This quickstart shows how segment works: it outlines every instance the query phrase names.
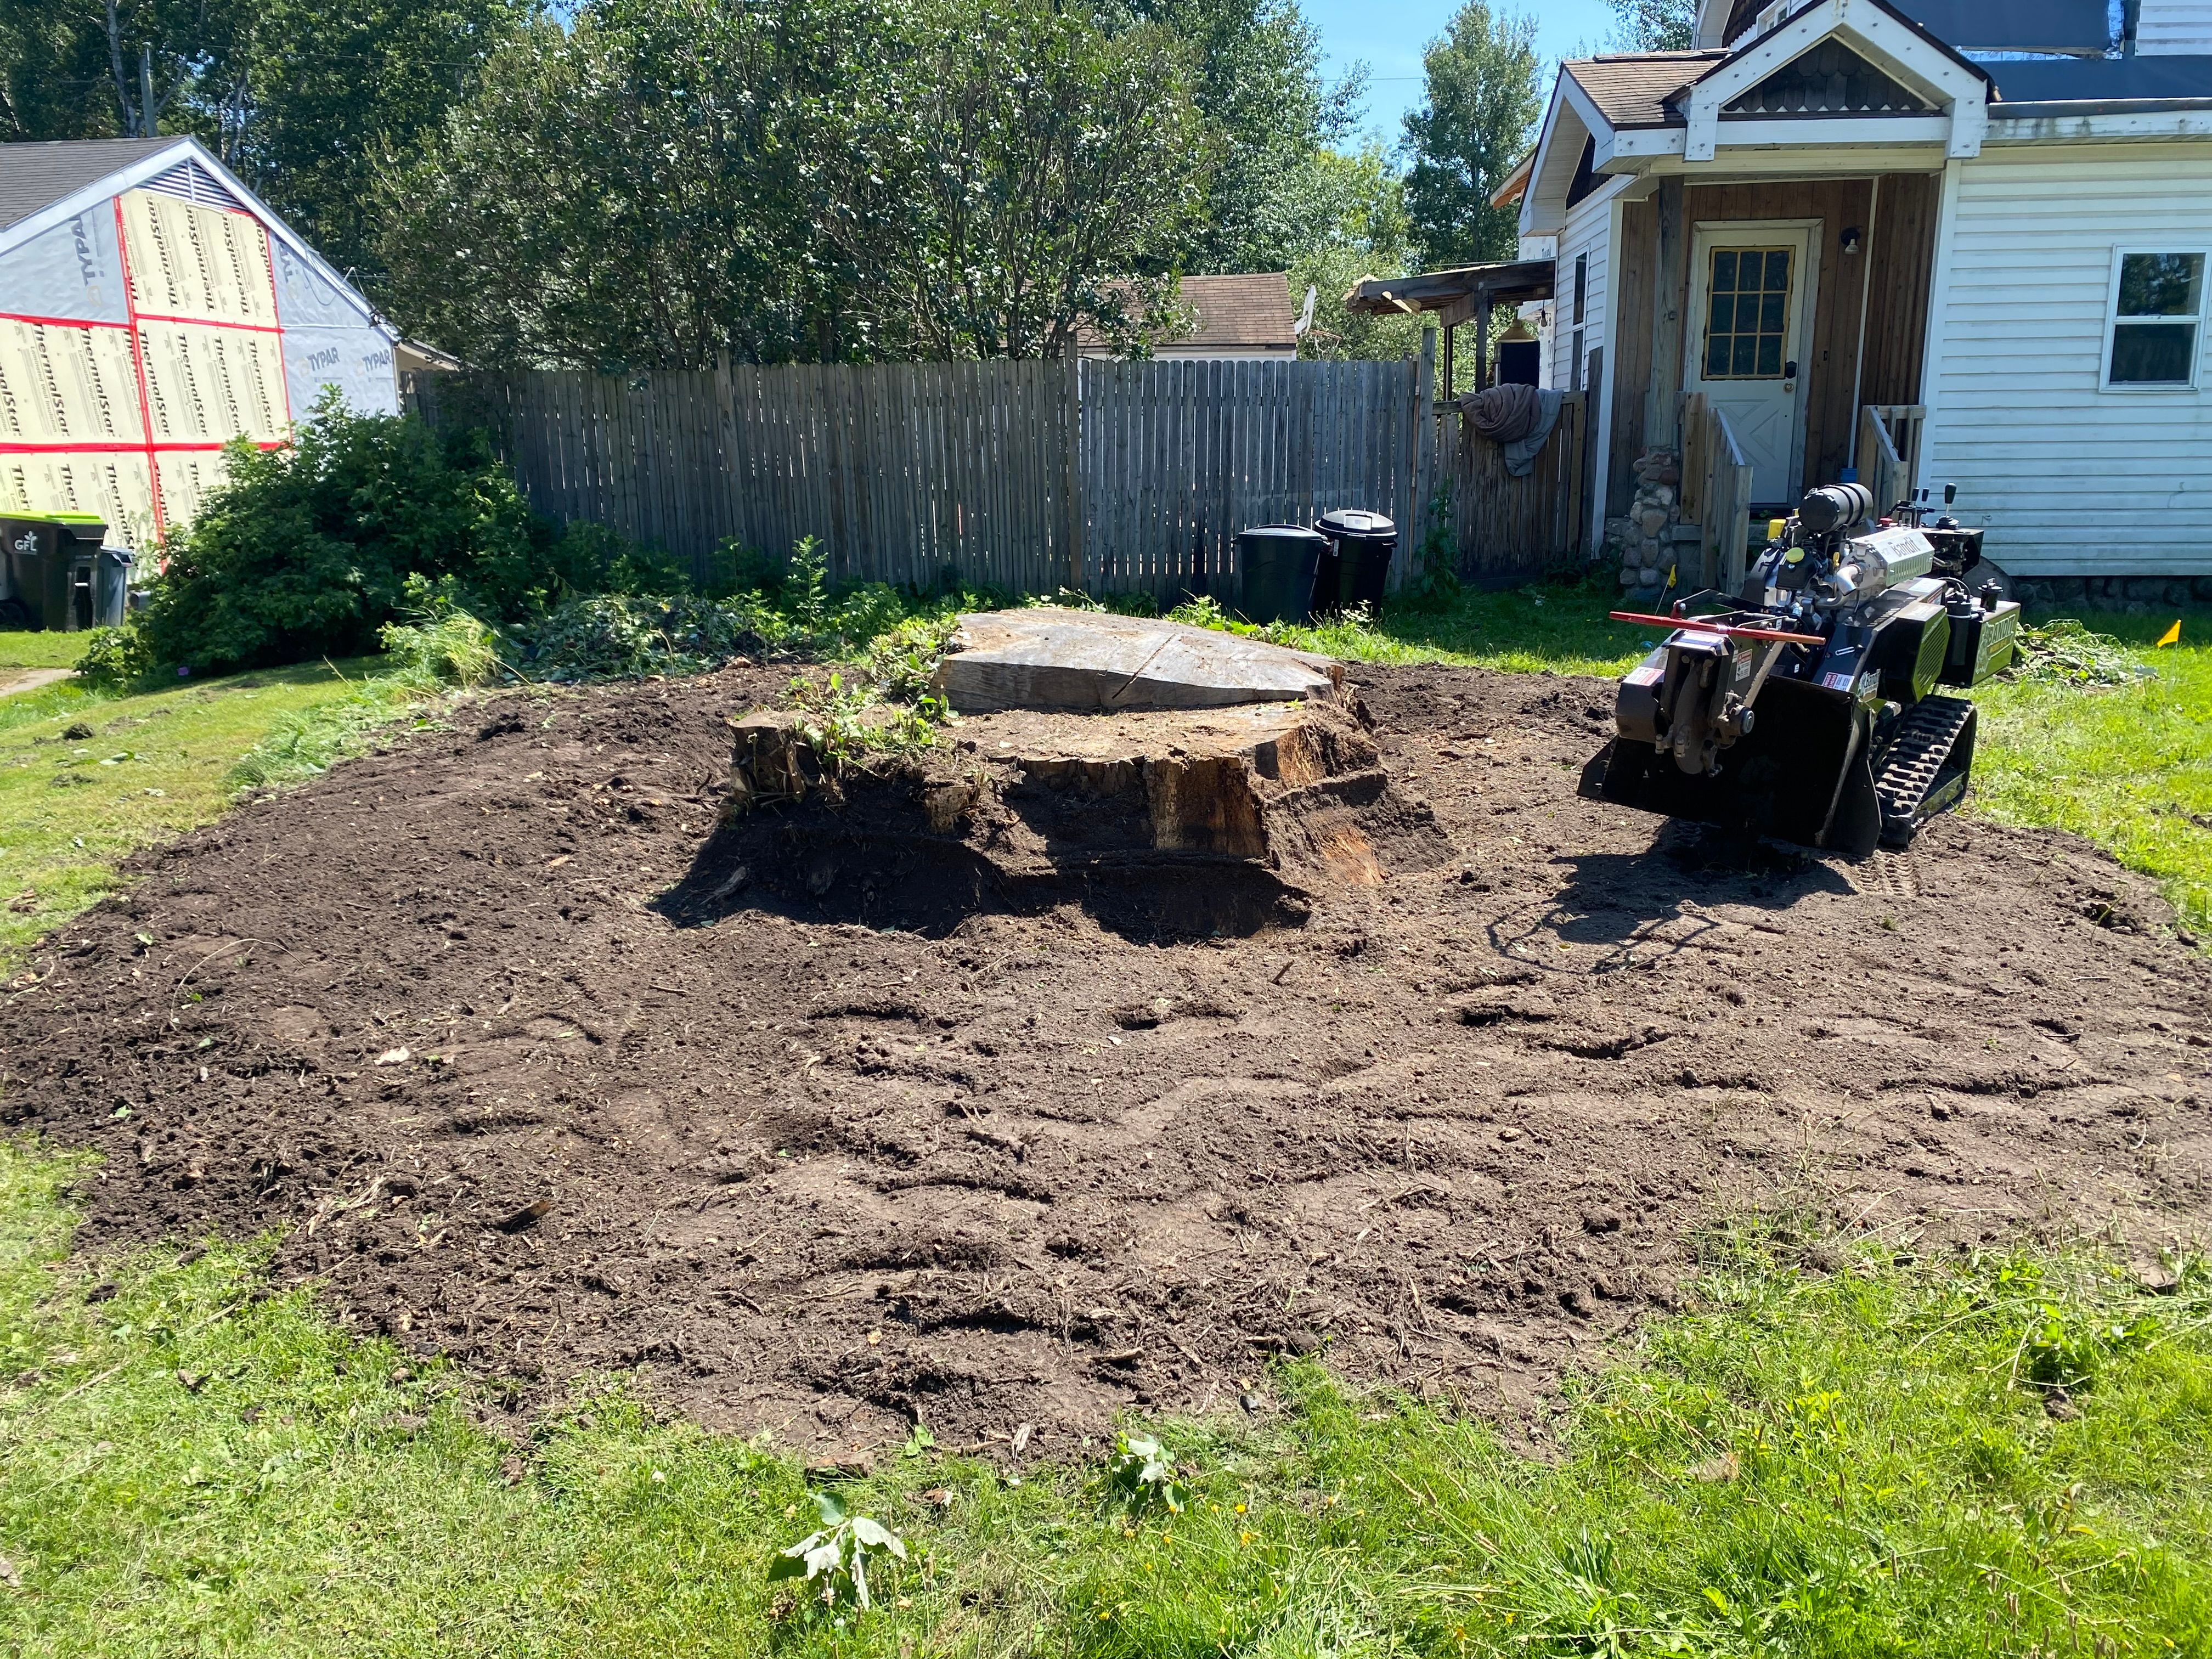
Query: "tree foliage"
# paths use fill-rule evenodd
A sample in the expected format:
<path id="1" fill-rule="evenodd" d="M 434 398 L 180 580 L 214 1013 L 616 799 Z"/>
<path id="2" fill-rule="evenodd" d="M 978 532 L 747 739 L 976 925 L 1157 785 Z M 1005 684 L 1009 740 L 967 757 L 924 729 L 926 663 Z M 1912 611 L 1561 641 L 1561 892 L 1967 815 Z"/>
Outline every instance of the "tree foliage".
<path id="1" fill-rule="evenodd" d="M 1439 268 L 1512 258 L 1517 240 L 1516 210 L 1491 205 L 1490 200 L 1526 149 L 1540 109 L 1534 19 L 1498 12 L 1485 0 L 1466 0 L 1425 53 L 1425 101 L 1405 118 L 1406 143 L 1411 161 L 1406 195 L 1414 243 L 1425 266 Z"/>
<path id="2" fill-rule="evenodd" d="M 1419 349 L 1421 324 L 1417 318 L 1352 313 L 1344 298 L 1355 283 L 1367 276 L 1403 274 L 1412 258 L 1411 228 L 1406 208 L 1406 187 L 1379 143 L 1371 141 L 1353 155 L 1323 151 L 1316 167 L 1316 194 L 1325 204 L 1326 234 L 1315 238 L 1289 267 L 1293 304 L 1301 304 L 1310 287 L 1316 295 L 1315 324 L 1302 343 L 1301 356 L 1325 359 L 1395 359 Z"/>
<path id="3" fill-rule="evenodd" d="M 372 239 L 368 216 L 375 173 L 383 158 L 411 147 L 468 89 L 484 53 L 532 12 L 537 0 L 10 0 L 0 11 L 0 138 L 15 141 L 189 133 L 200 138 L 343 269 L 368 265 Z"/>
<path id="4" fill-rule="evenodd" d="M 1619 49 L 1632 51 L 1671 51 L 1688 49 L 1694 42 L 1698 0 L 1608 0 L 1615 17 L 1615 39 Z"/>
<path id="5" fill-rule="evenodd" d="M 884 77 L 857 135 L 856 154 L 832 213 L 838 248 L 853 276 L 852 305 L 880 348 L 939 360 L 1066 355 L 1085 324 L 1119 339 L 1164 322 L 1173 274 L 1204 222 L 1205 191 L 1216 148 L 1190 95 L 1196 51 L 1164 26 L 1146 21 L 1109 32 L 1054 0 L 950 0 L 923 13 L 899 72 Z"/>

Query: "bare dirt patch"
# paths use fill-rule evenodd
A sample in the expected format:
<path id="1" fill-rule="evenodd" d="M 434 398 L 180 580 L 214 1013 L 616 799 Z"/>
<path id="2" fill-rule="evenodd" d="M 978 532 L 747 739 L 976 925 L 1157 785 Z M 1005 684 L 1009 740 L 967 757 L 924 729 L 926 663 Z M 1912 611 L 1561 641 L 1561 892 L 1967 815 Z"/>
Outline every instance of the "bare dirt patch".
<path id="1" fill-rule="evenodd" d="M 1225 1405 L 1269 1354 L 1325 1347 L 1339 1368 L 1519 1411 L 1593 1342 L 1675 1294 L 1696 1228 L 1717 1211 L 1808 1199 L 1923 1249 L 2124 1214 L 2138 1237 L 2201 1231 L 2212 1159 L 2212 966 L 2160 935 L 2155 894 L 2080 842 L 1946 818 L 1911 854 L 1855 866 L 1723 840 L 1579 798 L 1577 778 L 1610 728 L 1608 687 L 1583 680 L 1355 669 L 1397 815 L 1432 848 L 1376 885 L 1307 884 L 1290 910 L 1125 904 L 880 868 L 838 848 L 854 821 L 820 802 L 716 830 L 733 718 L 777 690 L 781 676 L 746 671 L 679 685 L 492 705 L 479 730 L 422 737 L 149 855 L 129 893 L 69 925 L 7 996 L 7 1121 L 107 1155 L 86 1191 L 88 1244 L 284 1226 L 280 1269 L 319 1279 L 349 1318 L 525 1379 L 639 1365 L 662 1395 L 717 1427 L 765 1427 L 817 1455 L 854 1455 L 926 1420 L 951 1443 L 1037 1425 L 1037 1446 L 1100 1428 L 1117 1407 Z"/>

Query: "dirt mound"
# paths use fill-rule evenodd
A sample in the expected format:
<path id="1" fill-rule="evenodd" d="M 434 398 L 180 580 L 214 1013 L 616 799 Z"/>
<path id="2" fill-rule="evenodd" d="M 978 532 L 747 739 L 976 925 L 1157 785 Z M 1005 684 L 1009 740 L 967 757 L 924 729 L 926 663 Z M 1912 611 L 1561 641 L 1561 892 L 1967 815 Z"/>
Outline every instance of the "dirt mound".
<path id="1" fill-rule="evenodd" d="M 1116 1406 L 1223 1403 L 1267 1353 L 1324 1346 L 1343 1370 L 1523 1407 L 1591 1340 L 1671 1296 L 1705 1218 L 1786 1194 L 1895 1227 L 1901 1246 L 2136 1212 L 2136 1234 L 2197 1231 L 2207 1213 L 2212 966 L 2156 935 L 2156 896 L 2078 842 L 1945 819 L 1909 855 L 1856 866 L 1727 842 L 1577 798 L 1577 774 L 1608 733 L 1607 688 L 1565 679 L 1359 669 L 1380 771 L 1451 857 L 1372 885 L 1303 884 L 1304 924 L 1200 939 L 1118 926 L 1077 893 L 1046 909 L 933 901 L 929 933 L 862 926 L 865 858 L 841 851 L 820 893 L 788 874 L 837 830 L 828 811 L 716 834 L 734 718 L 778 688 L 763 672 L 497 710 L 479 732 L 425 735 L 148 856 L 131 891 L 68 927 L 8 996 L 8 1121 L 108 1156 L 87 1192 L 89 1243 L 285 1225 L 281 1268 L 322 1279 L 342 1310 L 410 1345 L 524 1376 L 647 1364 L 652 1387 L 715 1425 L 766 1426 L 817 1452 L 881 1444 L 917 1413 L 951 1441 L 1038 1424 L 1041 1443 L 1101 1425 Z M 923 874 L 875 875 L 878 899 Z"/>

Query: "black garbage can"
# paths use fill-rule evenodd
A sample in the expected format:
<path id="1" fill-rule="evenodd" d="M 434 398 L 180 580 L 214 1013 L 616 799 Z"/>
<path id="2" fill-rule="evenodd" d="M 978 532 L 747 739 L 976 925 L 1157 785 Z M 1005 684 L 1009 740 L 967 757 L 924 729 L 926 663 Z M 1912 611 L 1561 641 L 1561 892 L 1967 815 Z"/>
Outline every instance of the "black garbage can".
<path id="1" fill-rule="evenodd" d="M 1296 526 L 1270 526 L 1245 530 L 1237 536 L 1238 610 L 1247 620 L 1255 623 L 1284 622 L 1303 624 L 1312 620 L 1316 573 L 1330 546 L 1325 538 L 1313 530 Z"/>
<path id="2" fill-rule="evenodd" d="M 1322 516 L 1316 528 L 1328 540 L 1332 556 L 1325 561 L 1316 584 L 1315 606 L 1322 611 L 1340 611 L 1362 604 L 1372 613 L 1379 611 L 1386 592 L 1389 566 L 1397 549 L 1398 535 L 1394 522 L 1384 515 L 1358 509 L 1340 509 Z"/>
<path id="3" fill-rule="evenodd" d="M 74 631 L 98 624 L 106 616 L 100 605 L 100 567 L 115 555 L 104 548 L 106 524 L 94 516 L 74 514 L 0 518 L 0 611 L 8 625 L 54 631 Z M 123 583 L 117 583 L 116 619 L 119 621 Z"/>

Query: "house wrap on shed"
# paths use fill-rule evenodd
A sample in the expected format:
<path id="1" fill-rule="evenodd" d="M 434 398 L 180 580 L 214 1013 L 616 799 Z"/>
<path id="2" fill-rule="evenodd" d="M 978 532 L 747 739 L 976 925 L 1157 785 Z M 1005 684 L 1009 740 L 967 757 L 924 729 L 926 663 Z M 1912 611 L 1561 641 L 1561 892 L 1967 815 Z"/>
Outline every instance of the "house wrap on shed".
<path id="1" fill-rule="evenodd" d="M 0 515 L 83 511 L 108 520 L 111 543 L 141 549 L 189 521 L 223 470 L 222 445 L 241 437 L 266 448 L 282 445 L 327 386 L 359 412 L 397 413 L 393 329 L 379 319 L 370 304 L 192 138 L 176 137 L 0 145 Z"/>

